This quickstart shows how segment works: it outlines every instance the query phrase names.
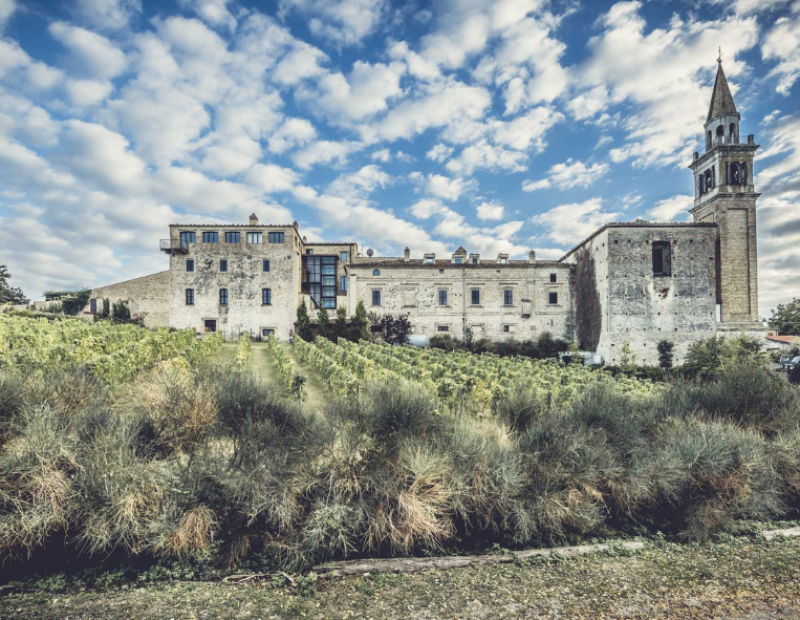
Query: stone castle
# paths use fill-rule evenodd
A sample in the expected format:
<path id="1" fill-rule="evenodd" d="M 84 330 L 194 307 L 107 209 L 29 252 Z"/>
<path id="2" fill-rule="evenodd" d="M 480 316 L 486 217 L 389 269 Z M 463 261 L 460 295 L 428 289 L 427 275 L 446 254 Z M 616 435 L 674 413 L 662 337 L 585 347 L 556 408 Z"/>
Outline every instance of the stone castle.
<path id="1" fill-rule="evenodd" d="M 313 243 L 300 234 L 298 224 L 262 225 L 254 214 L 246 225 L 171 224 L 169 239 L 161 240 L 161 250 L 169 255 L 170 270 L 96 289 L 85 312 L 95 313 L 102 298 L 127 304 L 133 315 L 144 315 L 145 325 L 217 331 L 232 339 L 243 332 L 286 339 L 294 333 L 297 307 L 304 299 L 314 319 L 318 308 L 327 308 L 332 316 L 340 306 L 352 316 L 359 300 L 374 313 L 409 314 L 414 334 L 465 336 L 469 329 L 475 338 L 532 340 L 545 332 L 570 340 L 577 339 L 579 319 L 591 311 L 597 332 L 596 350 L 608 363 L 616 363 L 625 344 L 640 363 L 656 363 L 658 341 L 674 341 L 676 358 L 681 359 L 691 343 L 720 331 L 761 331 L 758 316 L 756 233 L 756 193 L 753 185 L 754 135 L 740 141 L 739 117 L 720 61 L 704 129 L 705 153 L 695 153 L 690 167 L 696 180 L 692 223 L 615 222 L 602 227 L 557 261 L 537 260 L 533 250 L 527 260 L 511 260 L 507 255 L 483 256 L 458 248 L 452 255 L 411 258 L 408 248 L 402 257 L 363 256 L 355 242 Z M 594 287 L 588 298 L 584 286 L 576 287 L 575 275 L 582 261 L 590 261 Z"/>

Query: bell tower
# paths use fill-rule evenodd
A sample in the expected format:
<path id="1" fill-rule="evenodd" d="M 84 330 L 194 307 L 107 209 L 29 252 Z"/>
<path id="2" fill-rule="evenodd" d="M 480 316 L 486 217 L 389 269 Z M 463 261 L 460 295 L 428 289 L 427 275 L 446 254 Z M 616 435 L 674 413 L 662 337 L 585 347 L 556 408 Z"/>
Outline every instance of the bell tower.
<path id="1" fill-rule="evenodd" d="M 755 152 L 760 146 L 755 144 L 754 135 L 748 135 L 746 142 L 741 142 L 739 132 L 740 116 L 736 109 L 723 69 L 720 55 L 710 106 L 704 129 L 705 152 L 701 155 L 695 151 L 690 169 L 694 172 L 695 198 L 691 212 L 695 222 L 715 222 L 718 226 L 716 261 L 717 289 L 717 302 L 721 307 L 719 329 L 737 329 L 761 327 L 754 325 L 758 320 L 757 243 L 756 234 L 756 202 L 760 194 L 755 192 L 753 181 L 753 165 Z"/>

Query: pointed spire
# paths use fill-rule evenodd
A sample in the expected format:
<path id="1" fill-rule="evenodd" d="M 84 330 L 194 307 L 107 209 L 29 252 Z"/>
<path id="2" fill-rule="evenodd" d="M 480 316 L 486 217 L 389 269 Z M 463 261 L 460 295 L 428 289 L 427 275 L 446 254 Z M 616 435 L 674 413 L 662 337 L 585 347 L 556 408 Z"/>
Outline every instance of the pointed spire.
<path id="1" fill-rule="evenodd" d="M 718 67 L 706 124 L 713 119 L 721 116 L 736 115 L 737 111 L 722 66 L 721 53 L 718 62 Z"/>

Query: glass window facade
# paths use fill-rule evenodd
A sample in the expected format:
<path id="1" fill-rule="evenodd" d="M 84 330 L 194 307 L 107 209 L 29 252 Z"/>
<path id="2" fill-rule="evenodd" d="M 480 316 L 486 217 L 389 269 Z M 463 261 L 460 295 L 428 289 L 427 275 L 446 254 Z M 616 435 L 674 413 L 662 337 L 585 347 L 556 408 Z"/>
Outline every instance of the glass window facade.
<path id="1" fill-rule="evenodd" d="M 335 256 L 310 255 L 305 257 L 305 280 L 308 286 L 308 291 L 313 301 L 320 307 L 328 309 L 336 309 L 337 283 L 337 268 Z"/>

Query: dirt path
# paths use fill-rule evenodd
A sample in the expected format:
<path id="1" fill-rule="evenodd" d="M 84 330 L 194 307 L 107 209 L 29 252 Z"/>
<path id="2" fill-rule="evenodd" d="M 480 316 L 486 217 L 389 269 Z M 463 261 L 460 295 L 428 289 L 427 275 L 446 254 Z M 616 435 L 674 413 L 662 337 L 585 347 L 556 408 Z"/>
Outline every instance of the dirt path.
<path id="1" fill-rule="evenodd" d="M 231 364 L 235 363 L 235 359 L 238 343 L 234 342 L 224 342 L 219 350 L 218 354 L 218 358 L 221 362 Z"/>
<path id="2" fill-rule="evenodd" d="M 325 402 L 327 398 L 327 389 L 315 371 L 301 362 L 300 358 L 291 346 L 287 346 L 287 351 L 301 369 L 307 380 L 304 386 L 305 395 L 304 406 L 321 413 Z"/>

